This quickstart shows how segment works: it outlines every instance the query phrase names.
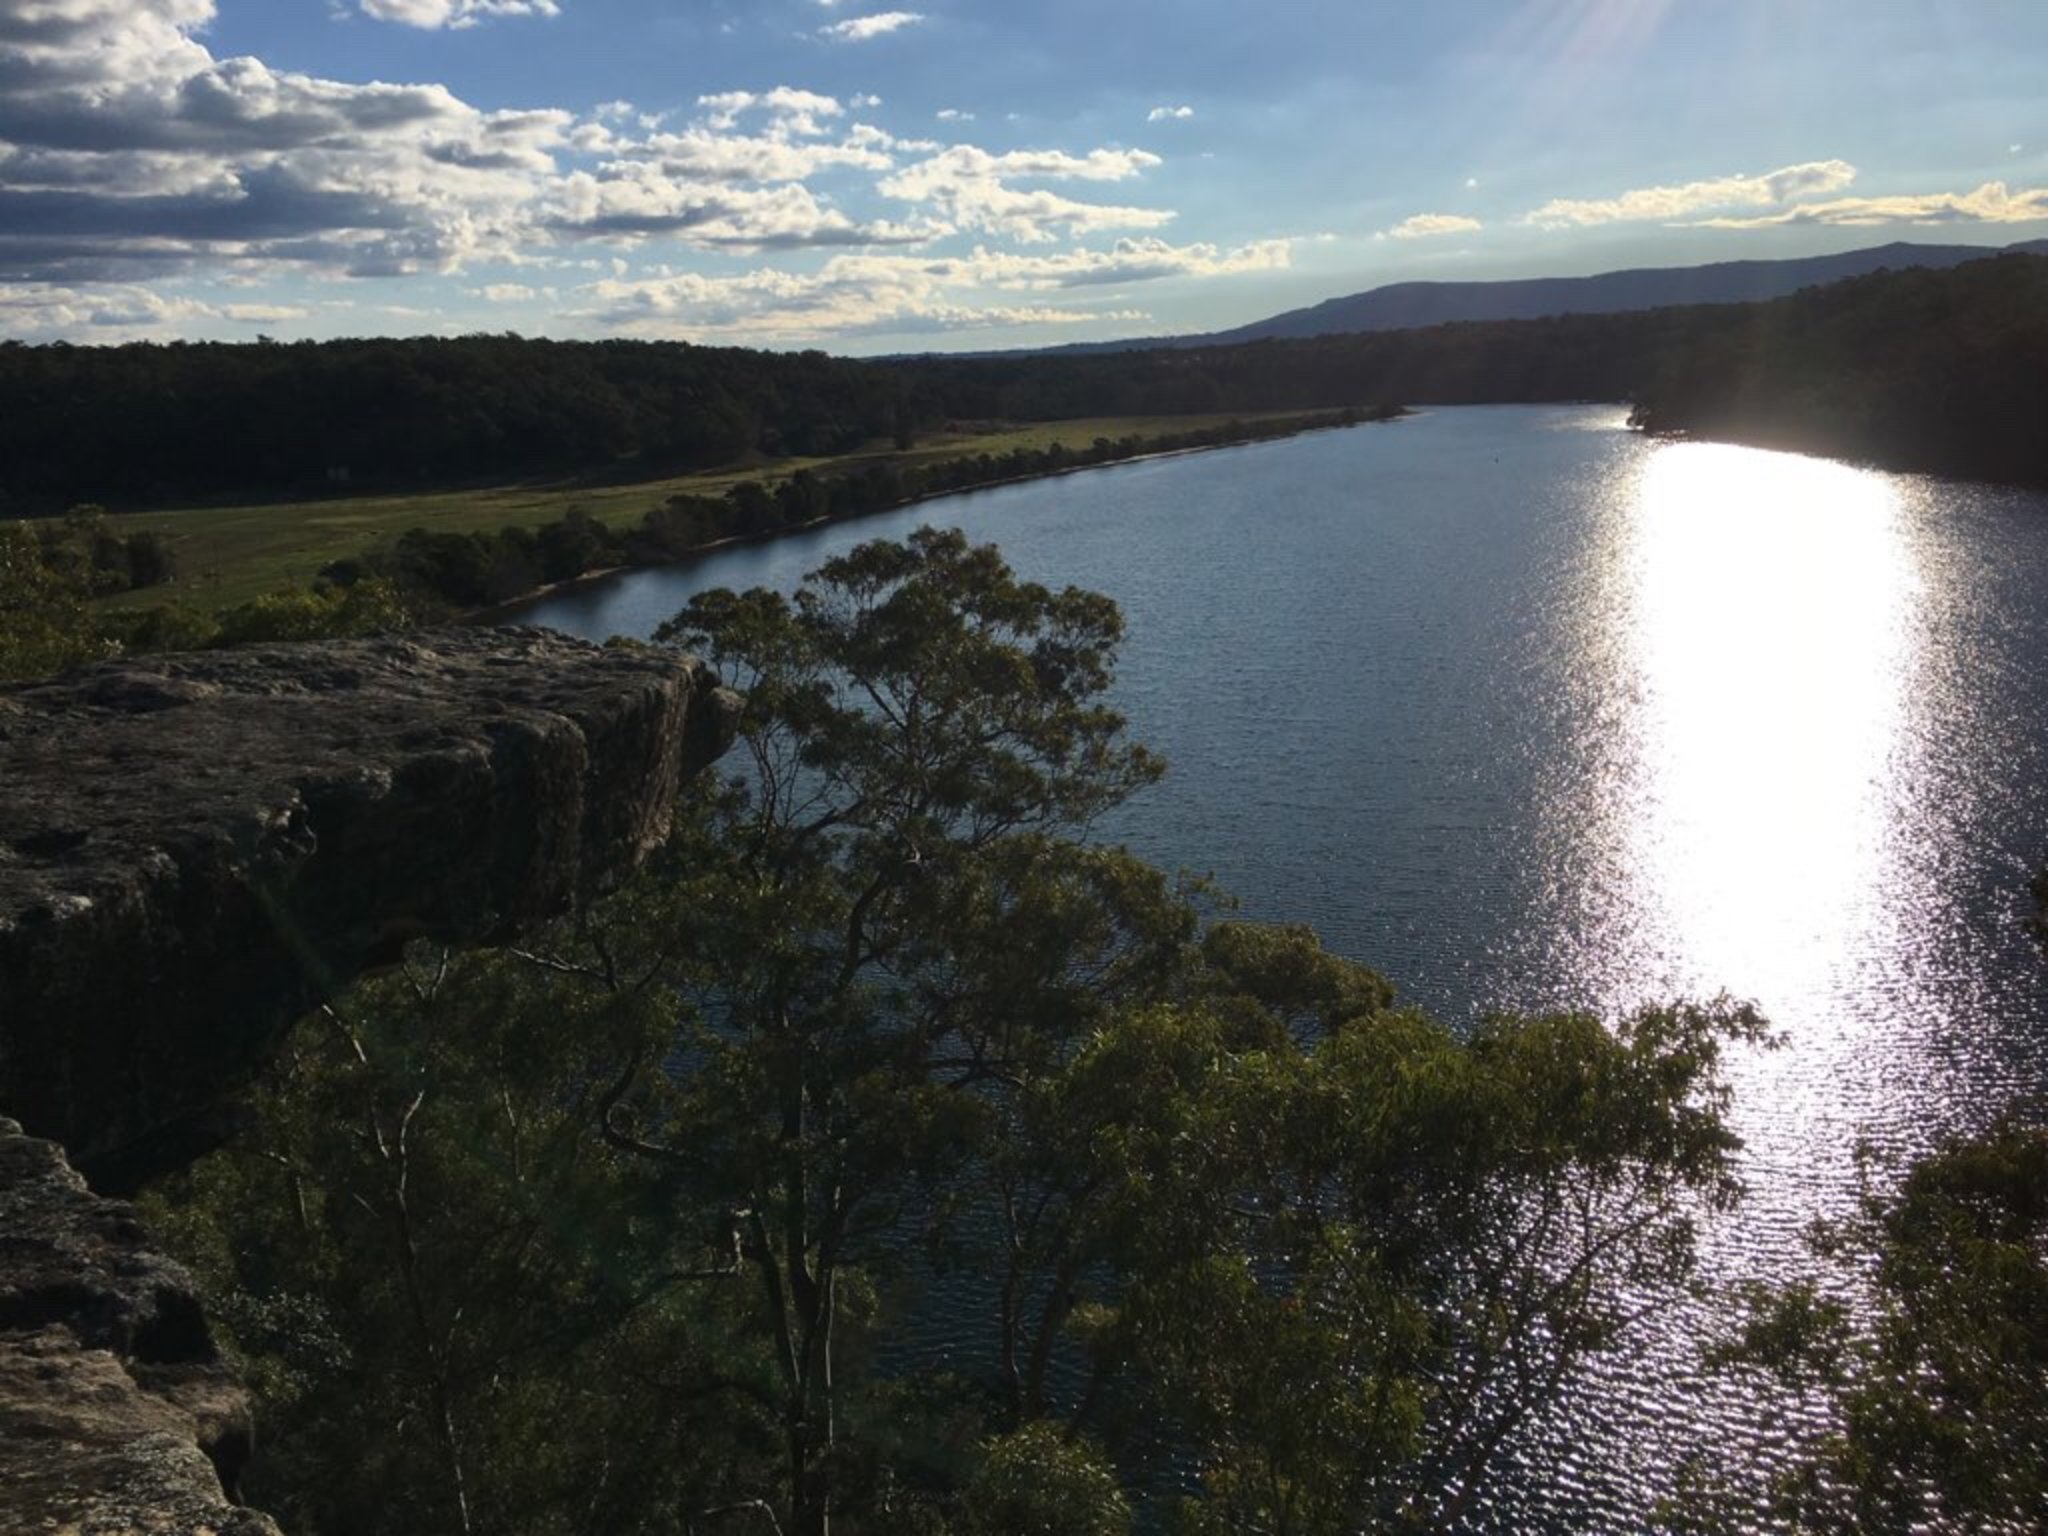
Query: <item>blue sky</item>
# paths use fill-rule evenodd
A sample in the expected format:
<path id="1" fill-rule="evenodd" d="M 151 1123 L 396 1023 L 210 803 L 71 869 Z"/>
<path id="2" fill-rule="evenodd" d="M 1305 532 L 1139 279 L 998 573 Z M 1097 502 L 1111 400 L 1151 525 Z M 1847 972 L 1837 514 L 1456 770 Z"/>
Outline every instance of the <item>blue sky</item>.
<path id="1" fill-rule="evenodd" d="M 1262 0 L 0 0 L 0 338 L 69 341 L 487 331 L 671 338 L 852 352 L 990 348 L 1219 328 L 1392 280 L 1543 275 L 1840 250 L 1896 239 L 2001 244 L 2048 234 L 2048 3 L 2025 0 Z"/>

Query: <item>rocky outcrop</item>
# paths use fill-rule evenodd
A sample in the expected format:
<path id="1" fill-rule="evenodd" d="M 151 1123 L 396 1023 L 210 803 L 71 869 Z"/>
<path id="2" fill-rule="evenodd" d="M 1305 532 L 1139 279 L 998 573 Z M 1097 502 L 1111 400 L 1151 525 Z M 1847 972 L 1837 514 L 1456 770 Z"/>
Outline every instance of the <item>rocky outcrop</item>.
<path id="1" fill-rule="evenodd" d="M 217 1355 L 189 1277 L 155 1251 L 127 1205 L 93 1196 L 53 1143 L 25 1137 L 12 1121 L 0 1120 L 0 1531 L 112 1536 L 147 1532 L 276 1536 L 270 1520 L 232 1504 L 227 1494 L 251 1446 L 246 1395 Z"/>
<path id="2" fill-rule="evenodd" d="M 235 1095 L 295 1018 L 415 936 L 481 940 L 527 926 L 590 896 L 618 878 L 664 835 L 680 775 L 705 765 L 729 743 L 734 703 L 697 664 L 662 652 L 602 649 L 544 631 L 457 629 L 394 637 L 114 662 L 46 683 L 0 687 L 0 1110 L 65 1147 L 96 1189 L 121 1192 L 215 1144 L 229 1127 Z"/>

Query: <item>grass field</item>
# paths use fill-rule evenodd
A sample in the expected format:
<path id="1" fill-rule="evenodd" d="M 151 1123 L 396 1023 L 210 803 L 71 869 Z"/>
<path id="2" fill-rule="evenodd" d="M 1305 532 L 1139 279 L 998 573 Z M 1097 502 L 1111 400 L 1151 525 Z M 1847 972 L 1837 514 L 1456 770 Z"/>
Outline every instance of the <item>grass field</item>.
<path id="1" fill-rule="evenodd" d="M 653 506 L 678 493 L 720 495 L 741 479 L 776 482 L 804 467 L 823 472 L 842 471 L 879 456 L 919 463 L 1061 443 L 1078 448 L 1100 438 L 1165 435 L 1255 416 L 1202 415 L 1080 419 L 934 434 L 904 455 L 883 442 L 864 452 L 828 459 L 782 459 L 636 483 L 559 480 L 438 492 L 135 513 L 118 518 L 120 531 L 155 530 L 169 538 L 179 574 L 173 583 L 107 600 L 120 605 L 144 605 L 178 599 L 206 608 L 227 607 L 266 593 L 309 584 L 323 566 L 418 527 L 461 533 L 544 524 L 577 507 L 612 526 L 635 523 Z"/>

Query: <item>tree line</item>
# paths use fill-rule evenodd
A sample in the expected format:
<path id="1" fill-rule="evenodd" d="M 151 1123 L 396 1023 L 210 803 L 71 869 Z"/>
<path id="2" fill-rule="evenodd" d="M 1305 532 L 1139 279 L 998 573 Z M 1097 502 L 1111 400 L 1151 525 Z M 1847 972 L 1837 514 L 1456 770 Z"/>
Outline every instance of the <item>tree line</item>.
<path id="1" fill-rule="evenodd" d="M 899 426 L 898 396 L 890 376 L 871 365 L 809 354 L 615 342 L 561 342 L 484 334 L 456 339 L 373 339 L 277 344 L 171 343 L 102 348 L 0 344 L 0 513 L 44 513 L 89 500 L 123 509 L 284 493 L 454 483 L 633 466 L 651 476 L 732 463 L 754 455 L 826 455 L 844 452 Z"/>
<path id="2" fill-rule="evenodd" d="M 0 346 L 0 515 L 59 511 L 80 501 L 126 509 L 184 501 L 582 473 L 660 475 L 765 457 L 838 455 L 882 438 L 904 447 L 945 422 L 1338 409 L 1375 401 L 1452 404 L 1593 400 L 1638 402 L 1644 424 L 1859 456 L 1897 467 L 2048 484 L 2048 454 L 2035 427 L 2047 402 L 2048 258 L 2010 254 L 1952 269 L 1883 272 L 1776 301 L 1098 355 L 1051 353 L 865 361 L 662 343 L 542 341 L 508 336 L 250 345 Z"/>
<path id="3" fill-rule="evenodd" d="M 1892 468 L 2047 486 L 2048 482 L 2048 257 L 2010 254 L 1940 272 L 1918 269 L 1882 273 L 1813 289 L 1758 307 L 1724 328 L 1703 327 L 1683 345 L 1658 356 L 1634 393 L 1636 423 L 1652 431 L 1683 433 L 1859 460 Z"/>

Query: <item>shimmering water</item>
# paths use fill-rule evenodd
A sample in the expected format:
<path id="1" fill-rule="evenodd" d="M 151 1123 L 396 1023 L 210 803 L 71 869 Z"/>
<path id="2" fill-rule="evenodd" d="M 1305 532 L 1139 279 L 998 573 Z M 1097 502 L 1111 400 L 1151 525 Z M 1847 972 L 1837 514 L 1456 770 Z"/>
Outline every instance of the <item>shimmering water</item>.
<path id="1" fill-rule="evenodd" d="M 855 542 L 937 522 L 995 542 L 1029 578 L 1107 590 L 1128 617 L 1119 702 L 1174 769 L 1114 830 L 1156 861 L 1211 870 L 1255 918 L 1313 922 L 1332 947 L 1380 967 L 1413 999 L 1456 1021 L 1496 1008 L 1601 1007 L 1726 991 L 1759 1002 L 1788 1043 L 1733 1066 L 1751 1199 L 1708 1235 L 1704 1263 L 1716 1284 L 1791 1271 L 1806 1223 L 1853 1200 L 1859 1139 L 1901 1156 L 2048 1084 L 2048 970 L 2019 929 L 2029 872 L 2048 860 L 2048 499 L 1731 447 L 1645 442 L 1604 407 L 1437 411 L 1402 423 L 1118 468 L 971 495 L 618 580 L 551 599 L 522 617 L 591 637 L 645 633 L 707 586 L 781 585 Z M 1775 1444 L 1783 1431 L 1696 1368 L 1700 1314 L 1674 1317 L 1584 1396 L 1567 1428 L 1528 1446 L 1501 1528 L 1635 1529 L 1679 1454 Z"/>

